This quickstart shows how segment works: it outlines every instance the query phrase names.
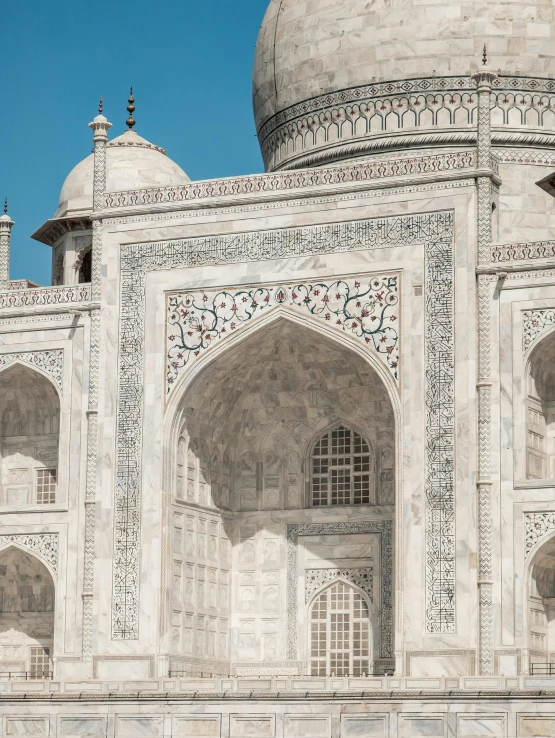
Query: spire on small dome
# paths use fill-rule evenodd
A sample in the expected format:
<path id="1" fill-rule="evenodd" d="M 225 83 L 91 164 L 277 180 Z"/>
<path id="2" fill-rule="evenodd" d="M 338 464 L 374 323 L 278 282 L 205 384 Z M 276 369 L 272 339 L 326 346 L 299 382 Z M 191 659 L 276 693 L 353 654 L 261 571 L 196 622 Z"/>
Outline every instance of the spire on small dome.
<path id="1" fill-rule="evenodd" d="M 487 66 L 488 62 L 487 46 L 484 43 L 483 51 L 482 62 L 483 66 Z"/>
<path id="2" fill-rule="evenodd" d="M 0 217 L 0 232 L 6 230 L 10 231 L 14 223 L 11 219 L 8 213 L 8 199 L 9 198 L 5 197 L 3 209 L 3 213 Z"/>
<path id="3" fill-rule="evenodd" d="M 102 96 L 100 96 L 99 103 L 98 111 L 99 115 L 102 115 L 103 113 L 103 100 Z"/>
<path id="4" fill-rule="evenodd" d="M 134 102 L 135 102 L 133 95 L 133 90 L 131 86 L 130 91 L 130 95 L 128 99 L 128 104 L 127 109 L 129 116 L 126 122 L 127 126 L 131 131 L 136 123 L 135 119 L 133 118 L 133 114 L 135 110 Z"/>

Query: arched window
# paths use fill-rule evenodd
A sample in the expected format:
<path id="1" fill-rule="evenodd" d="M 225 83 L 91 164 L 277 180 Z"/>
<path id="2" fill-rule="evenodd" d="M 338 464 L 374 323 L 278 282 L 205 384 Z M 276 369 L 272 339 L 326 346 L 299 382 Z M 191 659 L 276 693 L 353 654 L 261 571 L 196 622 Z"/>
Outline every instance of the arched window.
<path id="1" fill-rule="evenodd" d="M 359 434 L 344 426 L 339 426 L 326 433 L 315 445 L 312 456 L 312 506 L 328 506 L 374 504 L 375 498 L 372 480 L 370 452 L 369 444 Z"/>
<path id="2" fill-rule="evenodd" d="M 92 247 L 90 244 L 84 247 L 78 254 L 76 266 L 78 270 L 78 283 L 90 283 L 92 280 Z"/>
<path id="3" fill-rule="evenodd" d="M 369 612 L 367 603 L 354 588 L 342 582 L 338 581 L 323 591 L 313 602 L 310 615 L 310 655 L 311 675 L 316 676 L 326 676 L 334 674 L 336 676 L 360 676 L 369 673 L 370 654 Z"/>

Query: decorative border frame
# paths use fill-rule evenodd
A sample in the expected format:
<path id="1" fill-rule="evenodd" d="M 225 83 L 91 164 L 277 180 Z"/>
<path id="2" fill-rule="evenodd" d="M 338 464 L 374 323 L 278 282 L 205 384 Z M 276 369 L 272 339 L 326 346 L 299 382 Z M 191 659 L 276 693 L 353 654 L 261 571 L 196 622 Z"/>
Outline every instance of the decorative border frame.
<path id="1" fill-rule="evenodd" d="M 381 543 L 381 658 L 390 658 L 394 656 L 393 613 L 393 520 L 376 520 L 375 521 L 302 524 L 287 525 L 287 595 L 286 653 L 289 660 L 297 660 L 298 585 L 298 540 L 301 536 L 369 533 L 380 533 Z"/>
<path id="2" fill-rule="evenodd" d="M 51 350 L 20 352 L 0 354 L 0 370 L 16 362 L 20 362 L 32 368 L 37 368 L 50 375 L 57 387 L 61 390 L 63 389 L 63 362 L 64 352 L 61 350 Z"/>
<path id="3" fill-rule="evenodd" d="M 54 573 L 58 571 L 59 537 L 58 533 L 41 533 L 37 534 L 6 534 L 0 535 L 0 551 L 14 543 L 26 549 L 34 555 L 37 555 L 49 564 Z"/>
<path id="4" fill-rule="evenodd" d="M 120 250 L 120 313 L 116 458 L 112 616 L 112 638 L 116 640 L 137 640 L 139 635 L 139 614 L 140 504 L 141 494 L 145 310 L 147 274 L 152 271 L 339 253 L 424 244 L 427 265 L 426 308 L 426 379 L 428 387 L 426 405 L 430 426 L 426 440 L 427 458 L 426 495 L 434 513 L 431 539 L 427 543 L 427 578 L 428 602 L 442 601 L 443 612 L 451 608 L 454 622 L 454 533 L 453 466 L 454 366 L 453 259 L 454 211 L 435 212 L 275 230 L 247 232 L 151 243 L 123 244 Z M 433 607 L 427 605 L 428 632 L 444 632 Z M 451 523 L 446 529 L 437 528 L 436 522 L 443 509 Z M 442 559 L 437 558 L 437 543 L 449 557 L 447 573 Z"/>

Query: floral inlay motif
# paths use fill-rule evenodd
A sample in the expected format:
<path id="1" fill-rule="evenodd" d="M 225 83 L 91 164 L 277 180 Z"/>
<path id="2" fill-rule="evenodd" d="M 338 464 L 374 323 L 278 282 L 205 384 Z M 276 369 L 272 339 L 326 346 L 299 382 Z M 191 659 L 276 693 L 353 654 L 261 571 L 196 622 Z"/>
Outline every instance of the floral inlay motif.
<path id="1" fill-rule="evenodd" d="M 525 515 L 525 559 L 529 556 L 531 551 L 542 538 L 552 531 L 555 531 L 555 512 L 545 512 L 541 513 L 529 513 Z"/>
<path id="2" fill-rule="evenodd" d="M 555 325 L 555 309 L 542 309 L 523 312 L 523 347 L 525 352 L 528 351 L 539 336 L 550 327 Z"/>
<path id="3" fill-rule="evenodd" d="M 0 354 L 0 368 L 7 366 L 17 361 L 21 362 L 40 369 L 51 376 L 59 388 L 62 389 L 63 371 L 63 350 L 49 350 L 45 351 L 21 352 L 16 353 Z"/>
<path id="4" fill-rule="evenodd" d="M 54 572 L 57 572 L 58 560 L 58 533 L 42 533 L 40 534 L 30 534 L 0 535 L 0 549 L 15 543 L 37 554 L 49 563 Z"/>
<path id="5" fill-rule="evenodd" d="M 399 336 L 397 326 L 399 319 L 399 275 L 381 275 L 364 278 L 258 287 L 245 287 L 241 289 L 226 289 L 212 292 L 192 291 L 170 295 L 167 300 L 168 319 L 167 334 L 167 394 L 172 389 L 183 370 L 201 354 L 228 336 L 235 333 L 245 325 L 277 308 L 285 307 L 301 314 L 309 314 L 358 339 L 381 355 L 394 378 L 398 380 L 399 352 Z"/>

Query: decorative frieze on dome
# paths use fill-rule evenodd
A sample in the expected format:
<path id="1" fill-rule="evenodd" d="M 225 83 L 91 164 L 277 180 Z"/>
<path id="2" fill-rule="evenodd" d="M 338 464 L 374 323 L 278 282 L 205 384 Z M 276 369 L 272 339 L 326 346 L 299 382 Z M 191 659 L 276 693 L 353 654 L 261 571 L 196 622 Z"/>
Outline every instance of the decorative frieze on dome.
<path id="1" fill-rule="evenodd" d="M 347 154 L 340 146 L 347 144 L 362 144 L 366 151 L 397 148 L 405 144 L 396 140 L 395 132 L 436 135 L 436 145 L 448 145 L 444 135 L 447 131 L 454 136 L 476 126 L 477 97 L 475 84 L 471 77 L 430 77 L 374 84 L 347 89 L 313 98 L 281 111 L 262 125 L 258 133 L 266 170 L 287 167 L 304 166 L 325 161 L 327 152 L 329 161 Z M 540 128 L 555 132 L 555 80 L 499 76 L 494 82 L 491 100 L 493 126 Z M 318 152 L 324 152 L 317 162 L 312 156 Z M 427 142 L 433 146 L 434 139 Z"/>

